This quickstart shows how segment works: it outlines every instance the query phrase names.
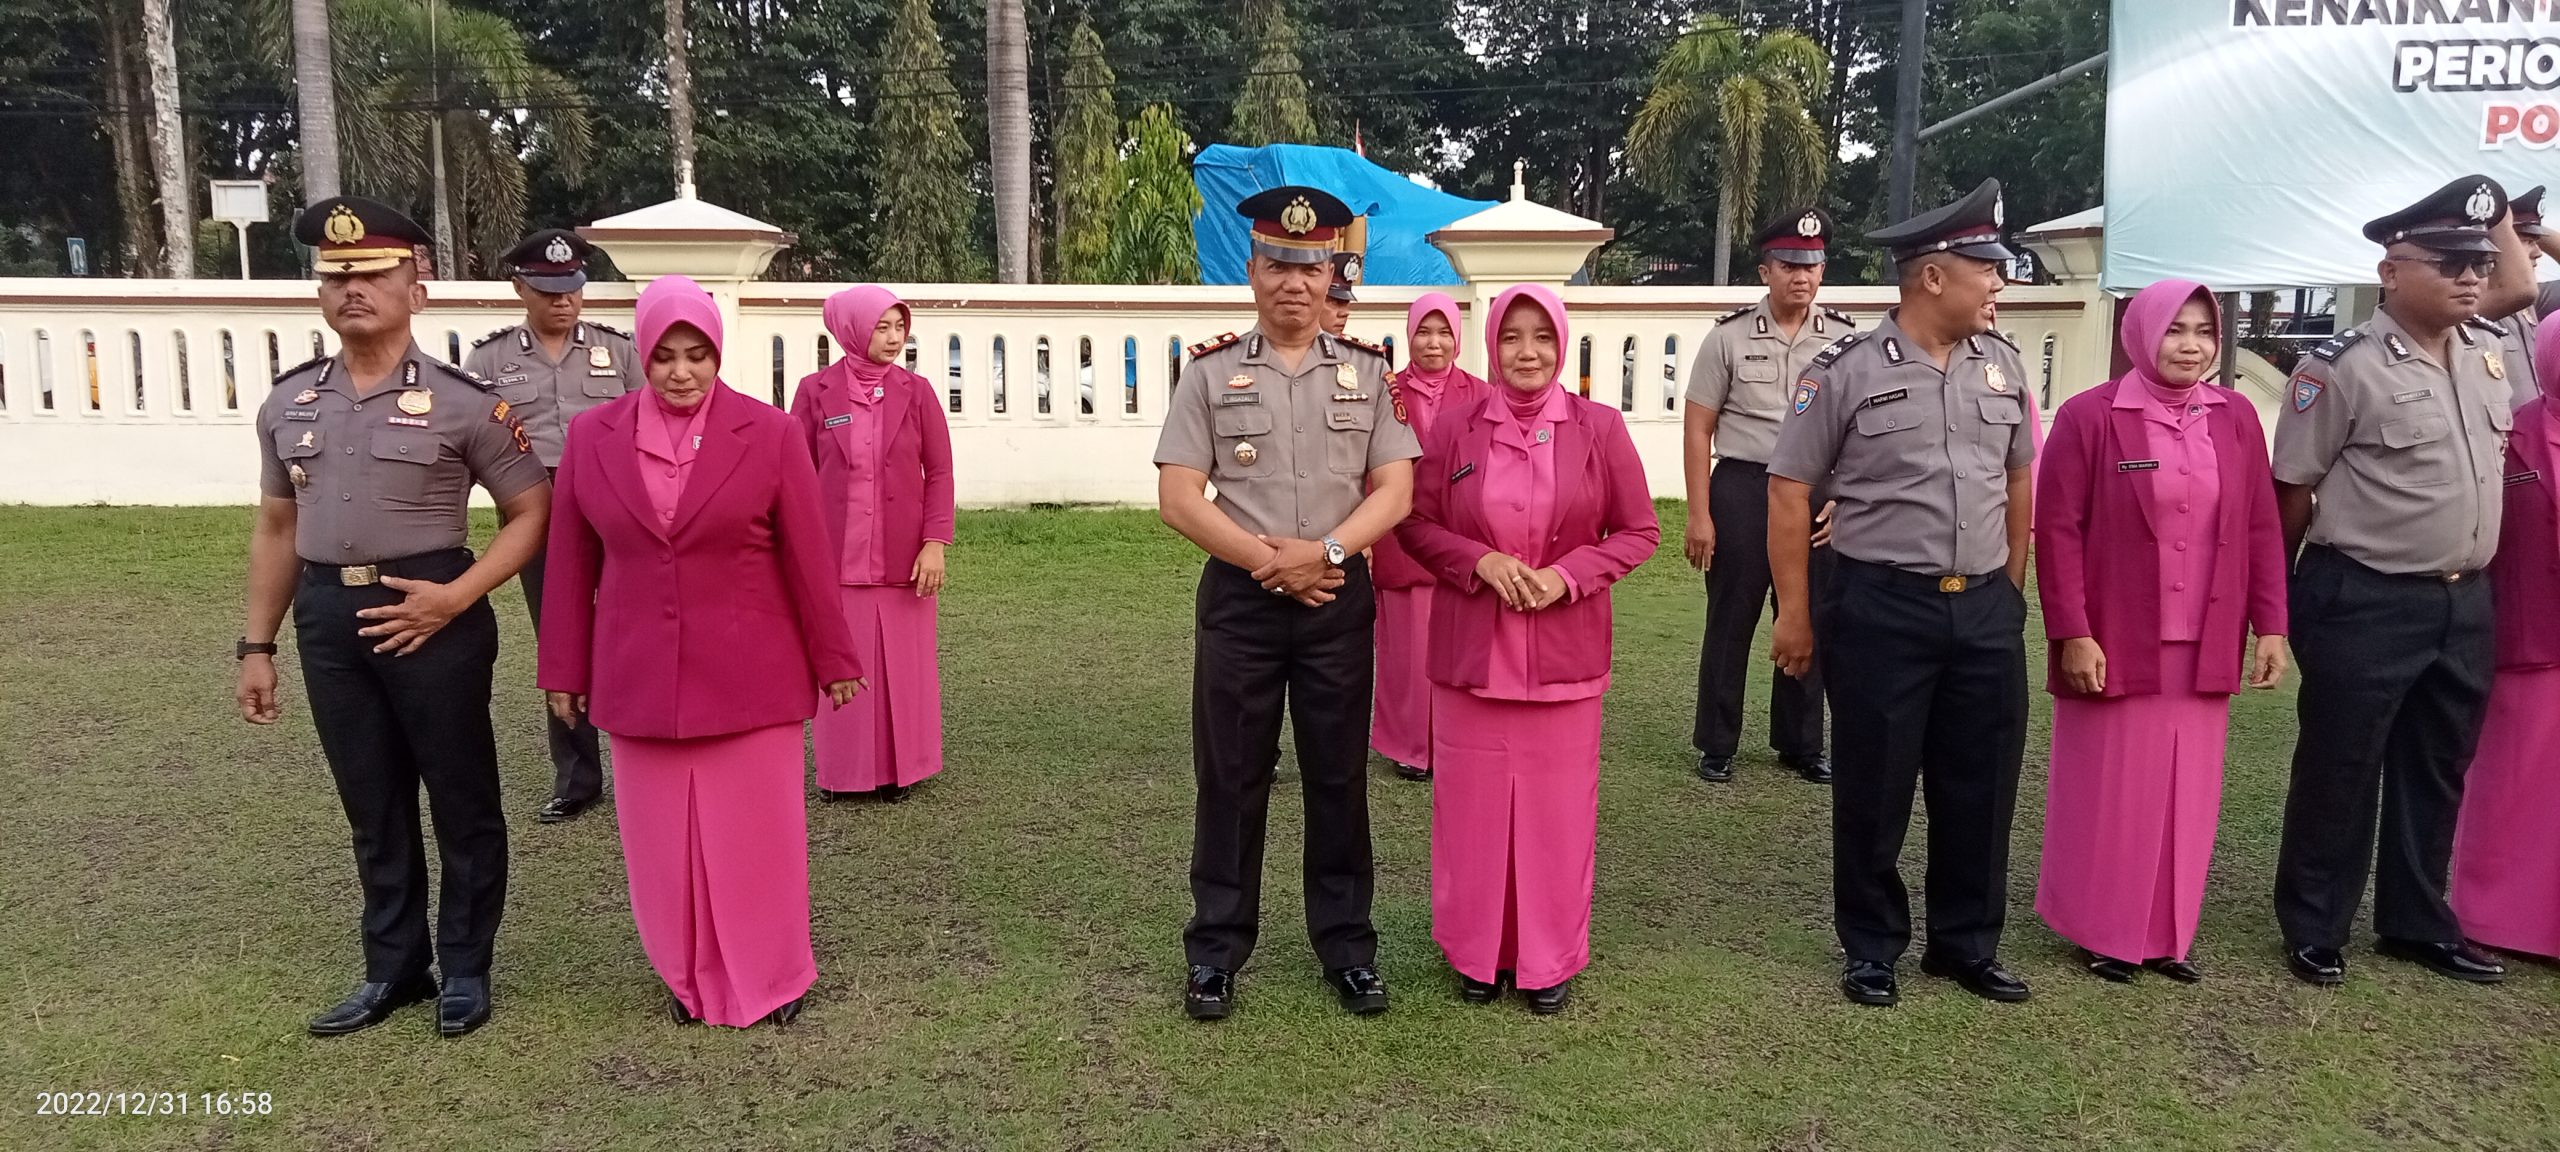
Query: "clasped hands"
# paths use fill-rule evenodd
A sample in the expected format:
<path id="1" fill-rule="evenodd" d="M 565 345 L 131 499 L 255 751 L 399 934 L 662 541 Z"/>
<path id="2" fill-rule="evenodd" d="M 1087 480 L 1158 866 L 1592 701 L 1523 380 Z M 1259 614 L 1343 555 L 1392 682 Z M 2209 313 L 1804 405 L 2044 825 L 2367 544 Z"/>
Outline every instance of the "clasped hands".
<path id="1" fill-rule="evenodd" d="M 1259 541 L 1273 549 L 1272 555 L 1251 572 L 1251 577 L 1266 590 L 1289 597 L 1312 608 L 1335 600 L 1334 591 L 1346 582 L 1344 570 L 1327 563 L 1322 543 L 1308 540 L 1257 535 Z"/>
<path id="2" fill-rule="evenodd" d="M 1476 573 L 1480 581 L 1495 590 L 1507 607 L 1520 612 L 1533 612 L 1547 608 L 1565 597 L 1570 588 L 1561 571 L 1553 567 L 1534 569 L 1517 557 L 1497 551 L 1485 553 L 1476 566 Z"/>
<path id="3" fill-rule="evenodd" d="M 588 694 L 546 690 L 545 696 L 549 712 L 563 724 L 575 727 L 588 710 L 589 700 Z M 867 686 L 866 680 L 858 678 L 831 682 L 823 687 L 834 708 L 840 709 L 849 703 L 857 693 Z"/>

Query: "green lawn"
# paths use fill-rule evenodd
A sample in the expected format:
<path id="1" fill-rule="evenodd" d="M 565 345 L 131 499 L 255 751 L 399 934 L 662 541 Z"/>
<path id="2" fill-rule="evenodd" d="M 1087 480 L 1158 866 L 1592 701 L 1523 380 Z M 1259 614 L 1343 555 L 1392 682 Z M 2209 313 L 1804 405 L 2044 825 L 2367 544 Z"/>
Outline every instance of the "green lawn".
<path id="1" fill-rule="evenodd" d="M 238 722 L 229 699 L 247 510 L 0 510 L 0 1014 L 0 1148 L 580 1149 L 605 1147 L 977 1149 L 1783 1148 L 1787 1149 L 2537 1147 L 2560 1146 L 2560 978 L 2526 965 L 2501 988 L 2466 988 L 2356 951 L 2344 991 L 2298 986 L 2279 967 L 2268 896 L 2292 716 L 2290 692 L 2251 697 L 2237 716 L 2226 815 L 2198 952 L 2207 984 L 2108 986 L 2082 975 L 2030 909 L 2041 813 L 2042 696 L 2018 815 L 2007 956 L 2037 987 L 2030 1005 L 1991 1006 L 1909 971 L 1899 1010 L 1856 1009 L 1838 1000 L 1828 913 L 1826 794 L 1773 769 L 1755 727 L 1737 785 L 1711 789 L 1692 778 L 1686 748 L 1703 593 L 1673 547 L 1623 585 L 1603 778 L 1594 964 L 1561 1018 L 1461 1004 L 1428 936 L 1428 788 L 1374 775 L 1382 961 L 1399 999 L 1382 1019 L 1346 1018 L 1319 982 L 1297 916 L 1298 805 L 1275 803 L 1266 930 L 1235 1020 L 1198 1027 L 1178 1013 L 1191 785 L 1186 716 L 1193 553 L 1141 511 L 966 514 L 943 618 L 951 770 L 905 805 L 820 807 L 811 819 L 820 980 L 798 1025 L 743 1033 L 671 1026 L 631 926 L 611 813 L 550 829 L 528 819 L 547 791 L 529 634 L 514 585 L 503 591 L 500 721 L 515 862 L 491 1027 L 462 1041 L 438 1041 L 423 1010 L 351 1039 L 313 1041 L 301 1025 L 359 972 L 348 839 L 287 657 L 287 722 L 263 731 Z M 273 1093 L 267 1118 L 38 1118 L 35 1093 L 56 1089 Z"/>

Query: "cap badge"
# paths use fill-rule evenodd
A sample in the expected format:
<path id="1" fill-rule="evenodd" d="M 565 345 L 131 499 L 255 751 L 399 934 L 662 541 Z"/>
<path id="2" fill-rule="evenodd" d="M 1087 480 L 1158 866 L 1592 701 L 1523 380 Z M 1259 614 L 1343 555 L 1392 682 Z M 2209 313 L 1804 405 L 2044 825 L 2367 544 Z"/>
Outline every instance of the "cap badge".
<path id="1" fill-rule="evenodd" d="M 403 412 L 413 416 L 425 416 L 432 410 L 432 395 L 428 391 L 402 391 L 396 404 Z"/>
<path id="2" fill-rule="evenodd" d="M 564 237 L 554 237 L 545 248 L 543 254 L 546 261 L 556 264 L 563 264 L 571 262 L 575 259 L 575 253 Z"/>
<path id="3" fill-rule="evenodd" d="M 348 206 L 341 204 L 335 207 L 324 222 L 323 229 L 324 238 L 334 244 L 344 245 L 351 244 L 364 238 L 366 231 L 364 224 Z"/>
<path id="4" fill-rule="evenodd" d="M 1355 253 L 1345 259 L 1342 270 L 1346 281 L 1355 284 L 1361 282 L 1363 262 L 1361 257 Z"/>
<path id="5" fill-rule="evenodd" d="M 1808 212 L 1799 219 L 1796 226 L 1796 231 L 1799 236 L 1808 239 L 1817 237 L 1821 234 L 1822 228 L 1820 218 L 1815 214 Z"/>
<path id="6" fill-rule="evenodd" d="M 1259 451 L 1250 441 L 1239 441 L 1232 452 L 1239 466 L 1252 467 L 1259 458 Z"/>
<path id="7" fill-rule="evenodd" d="M 1317 217 L 1315 211 L 1306 197 L 1300 196 L 1291 201 L 1281 212 L 1279 221 L 1283 228 L 1292 234 L 1305 234 L 1317 225 Z"/>
<path id="8" fill-rule="evenodd" d="M 2477 187 L 2466 203 L 2465 210 L 2467 218 L 2474 222 L 2484 224 L 2491 220 L 2496 208 L 2496 200 L 2490 185 L 2482 184 Z"/>
<path id="9" fill-rule="evenodd" d="M 1996 194 L 1992 207 L 1991 220 L 1994 227 L 2005 227 L 2005 193 Z"/>

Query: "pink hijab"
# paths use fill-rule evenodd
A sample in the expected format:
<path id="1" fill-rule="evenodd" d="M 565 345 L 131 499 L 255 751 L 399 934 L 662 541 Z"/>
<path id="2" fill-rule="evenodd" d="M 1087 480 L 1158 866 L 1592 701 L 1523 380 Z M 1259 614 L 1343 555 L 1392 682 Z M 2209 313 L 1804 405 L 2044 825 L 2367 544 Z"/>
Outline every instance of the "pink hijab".
<path id="1" fill-rule="evenodd" d="M 2167 389 L 2169 385 L 2156 376 L 2161 342 L 2188 301 L 2201 298 L 2214 315 L 2218 335 L 2224 320 L 2209 288 L 2191 281 L 2172 279 L 2158 282 L 2138 292 L 2128 304 L 2120 324 L 2119 342 L 2130 366 L 2125 374 L 2117 378 L 2118 387 L 2147 385 Z"/>
<path id="2" fill-rule="evenodd" d="M 824 304 L 822 315 L 824 327 L 838 344 L 839 358 L 818 373 L 821 386 L 834 386 L 865 393 L 884 384 L 891 374 L 899 370 L 902 352 L 893 352 L 890 361 L 873 361 L 868 354 L 877 324 L 892 308 L 911 311 L 892 291 L 876 284 L 863 284 L 834 293 Z"/>
<path id="3" fill-rule="evenodd" d="M 1396 374 L 1398 383 L 1419 385 L 1424 393 L 1434 396 L 1463 376 L 1457 365 L 1457 358 L 1463 347 L 1461 320 L 1457 304 L 1450 296 L 1436 291 L 1421 295 L 1409 308 L 1406 331 L 1409 342 L 1413 339 L 1422 320 L 1435 313 L 1441 315 L 1452 333 L 1453 347 L 1449 363 L 1437 372 L 1427 372 L 1416 366 L 1409 356 L 1405 367 Z"/>
<path id="4" fill-rule="evenodd" d="M 671 275 L 652 280 L 638 295 L 635 312 L 639 354 L 645 364 L 670 328 L 678 324 L 688 325 L 700 331 L 716 349 L 723 349 L 724 326 L 717 304 L 709 294 L 687 276 Z"/>
<path id="5" fill-rule="evenodd" d="M 1504 318 L 1515 302 L 1525 299 L 1534 303 L 1546 313 L 1556 332 L 1558 351 L 1555 379 L 1561 379 L 1574 352 L 1565 306 L 1555 293 L 1541 285 L 1525 284 L 1504 290 L 1496 297 L 1484 318 L 1490 381 L 1497 387 L 1509 389 L 1507 372 L 1502 362 L 1500 333 Z"/>

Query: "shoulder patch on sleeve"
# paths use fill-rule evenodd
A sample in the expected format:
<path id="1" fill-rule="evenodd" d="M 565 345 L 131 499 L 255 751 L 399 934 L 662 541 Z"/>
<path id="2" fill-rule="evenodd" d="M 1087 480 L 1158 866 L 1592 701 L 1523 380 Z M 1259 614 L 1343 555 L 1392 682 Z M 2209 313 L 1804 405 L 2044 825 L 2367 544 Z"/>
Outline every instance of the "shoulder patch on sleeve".
<path id="1" fill-rule="evenodd" d="M 1196 358 L 1234 345 L 1242 339 L 1237 333 L 1227 332 L 1212 339 L 1189 346 L 1189 354 Z"/>
<path id="2" fill-rule="evenodd" d="M 445 374 L 474 388 L 484 391 L 494 391 L 495 384 L 475 373 L 431 356 L 425 358 L 429 366 L 442 370 Z"/>
<path id="3" fill-rule="evenodd" d="M 472 347 L 477 348 L 490 343 L 514 331 L 516 327 L 511 325 L 493 331 L 473 342 Z"/>
<path id="4" fill-rule="evenodd" d="M 1717 318 L 1716 324 L 1720 326 L 1740 319 L 1751 314 L 1757 308 L 1757 304 L 1743 306 Z"/>
<path id="5" fill-rule="evenodd" d="M 2311 350 L 2310 355 L 2322 361 L 2334 363 L 2343 353 L 2365 337 L 2367 333 L 2360 326 L 2336 335 Z"/>
<path id="6" fill-rule="evenodd" d="M 1842 355 L 1867 337 L 1867 332 L 1853 332 L 1839 338 L 1814 356 L 1813 363 L 1819 366 L 1828 367 L 1835 363 Z"/>

